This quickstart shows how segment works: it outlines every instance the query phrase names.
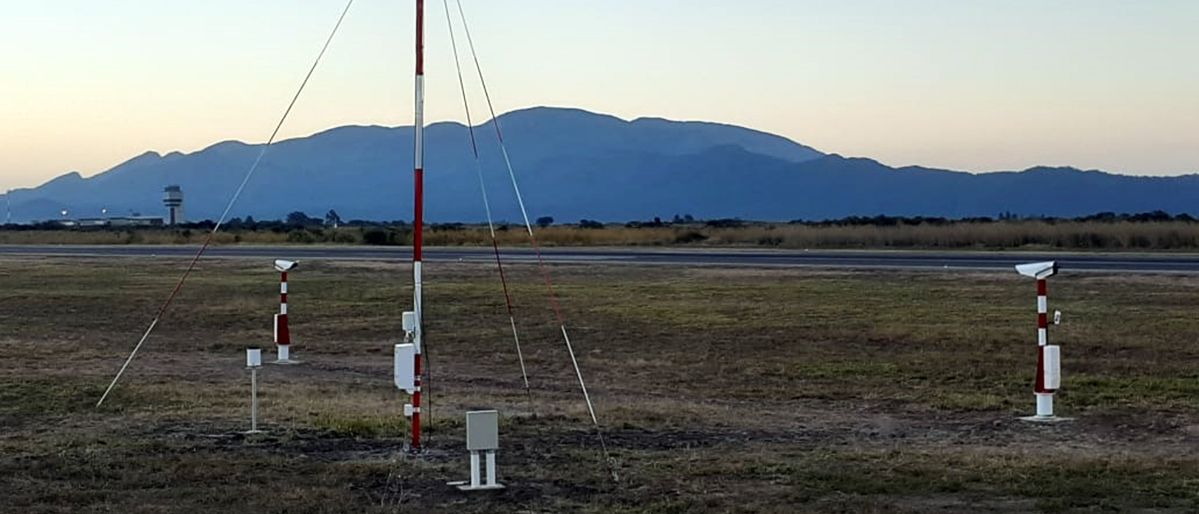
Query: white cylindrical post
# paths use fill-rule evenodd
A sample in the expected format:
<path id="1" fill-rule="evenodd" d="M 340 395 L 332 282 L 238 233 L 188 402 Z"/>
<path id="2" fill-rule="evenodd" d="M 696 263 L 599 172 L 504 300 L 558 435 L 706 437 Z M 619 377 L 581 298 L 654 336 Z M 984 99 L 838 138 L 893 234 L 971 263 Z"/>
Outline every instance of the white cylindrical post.
<path id="1" fill-rule="evenodd" d="M 479 452 L 475 451 L 470 451 L 470 487 L 476 489 L 482 485 L 481 476 L 481 465 Z"/>
<path id="2" fill-rule="evenodd" d="M 257 374 L 258 368 L 252 368 L 251 371 L 252 387 L 251 410 L 251 433 L 258 432 L 258 395 Z"/>
<path id="3" fill-rule="evenodd" d="M 257 374 L 259 369 L 262 365 L 261 354 L 261 350 L 257 348 L 248 348 L 246 354 L 246 366 L 251 370 L 251 428 L 249 434 L 261 433 L 258 429 L 258 387 Z"/>
<path id="4" fill-rule="evenodd" d="M 1036 416 L 1039 418 L 1050 418 L 1054 417 L 1053 400 L 1054 398 L 1052 393 L 1036 393 Z"/>
<path id="5" fill-rule="evenodd" d="M 486 451 L 486 458 L 487 474 L 486 485 L 489 487 L 493 487 L 497 485 L 496 451 Z"/>

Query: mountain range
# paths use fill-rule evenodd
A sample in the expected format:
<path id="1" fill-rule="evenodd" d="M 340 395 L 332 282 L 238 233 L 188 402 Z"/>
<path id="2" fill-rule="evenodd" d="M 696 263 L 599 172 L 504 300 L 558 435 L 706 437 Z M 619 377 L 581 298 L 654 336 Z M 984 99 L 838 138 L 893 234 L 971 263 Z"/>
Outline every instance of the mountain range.
<path id="1" fill-rule="evenodd" d="M 731 218 L 778 221 L 831 219 L 855 215 L 966 217 L 995 216 L 1002 212 L 1031 216 L 1077 216 L 1103 212 L 1165 212 L 1199 214 L 1199 176 L 1138 177 L 1069 168 L 1039 167 L 1017 172 L 969 173 L 919 167 L 893 168 L 870 159 L 827 154 L 783 137 L 737 126 L 646 118 L 631 121 L 575 109 L 538 107 L 504 114 L 499 119 L 531 217 L 550 216 L 565 223 L 585 219 L 624 221 L 688 214 L 700 219 Z M 318 216 L 335 209 L 343 219 L 388 220 L 411 219 L 413 127 L 348 126 L 273 144 L 230 215 L 277 220 L 296 210 Z M 149 152 L 90 178 L 69 172 L 38 187 L 11 191 L 13 221 L 56 219 L 66 209 L 71 217 L 99 217 L 103 208 L 111 215 L 163 215 L 162 192 L 166 185 L 182 185 L 189 220 L 216 219 L 262 147 L 230 140 L 191 154 Z M 466 125 L 449 122 L 431 125 L 426 132 L 426 217 L 433 222 L 473 222 L 485 219 L 477 172 Z M 519 221 L 520 211 L 490 122 L 475 128 L 487 190 L 498 220 Z"/>

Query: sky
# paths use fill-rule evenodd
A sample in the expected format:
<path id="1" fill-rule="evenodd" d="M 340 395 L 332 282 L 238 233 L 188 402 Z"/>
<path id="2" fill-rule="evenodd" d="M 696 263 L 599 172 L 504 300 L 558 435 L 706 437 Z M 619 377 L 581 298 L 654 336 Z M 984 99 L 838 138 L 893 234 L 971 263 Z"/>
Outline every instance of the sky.
<path id="1" fill-rule="evenodd" d="M 731 123 L 776 133 L 832 154 L 872 157 L 890 165 L 920 165 L 977 172 L 1056 164 L 1142 175 L 1199 173 L 1199 2 L 1191 0 L 600 0 L 463 0 L 499 112 L 539 105 L 576 107 L 630 119 L 646 116 Z M 206 0 L 59 0 L 52 2 L 0 1 L 0 189 L 34 186 L 70 170 L 91 176 L 149 150 L 194 152 L 223 140 L 265 141 L 346 3 L 342 0 Z M 294 138 L 345 124 L 412 124 L 413 0 L 357 0 L 340 33 L 282 133 Z M 428 108 L 430 120 L 464 120 L 441 0 L 429 0 Z"/>

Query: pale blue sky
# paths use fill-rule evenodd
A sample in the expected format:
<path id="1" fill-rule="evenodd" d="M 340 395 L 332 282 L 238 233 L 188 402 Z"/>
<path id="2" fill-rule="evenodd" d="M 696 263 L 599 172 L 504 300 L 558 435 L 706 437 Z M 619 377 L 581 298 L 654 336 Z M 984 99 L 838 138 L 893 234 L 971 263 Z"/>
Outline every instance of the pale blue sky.
<path id="1" fill-rule="evenodd" d="M 872 157 L 894 165 L 917 164 L 975 171 L 1023 168 L 1038 164 L 1066 165 L 1142 174 L 1199 173 L 1199 2 L 1188 0 L 905 0 L 739 0 L 464 0 L 500 111 L 536 105 L 572 106 L 630 118 L 649 116 L 729 122 L 775 132 L 829 152 Z M 143 151 L 195 151 L 223 139 L 264 140 L 345 3 L 341 0 L 64 0 L 41 2 L 0 0 L 0 70 L 0 188 L 30 186 L 71 169 L 92 175 Z M 288 136 L 304 135 L 340 124 L 411 124 L 412 0 L 359 0 L 284 133 Z M 433 120 L 462 119 L 440 0 L 430 0 L 429 110 Z"/>

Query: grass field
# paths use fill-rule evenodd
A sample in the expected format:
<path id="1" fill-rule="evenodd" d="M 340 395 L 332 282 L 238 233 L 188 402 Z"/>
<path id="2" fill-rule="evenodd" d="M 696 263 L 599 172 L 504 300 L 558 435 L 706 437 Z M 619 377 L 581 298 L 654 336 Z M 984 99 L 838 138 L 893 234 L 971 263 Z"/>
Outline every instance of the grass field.
<path id="1" fill-rule="evenodd" d="M 406 268 L 365 263 L 309 263 L 291 277 L 291 312 L 299 366 L 262 371 L 264 436 L 241 436 L 248 427 L 248 372 L 242 368 L 246 345 L 270 346 L 270 318 L 277 308 L 277 277 L 264 262 L 206 261 L 113 396 L 100 410 L 94 404 L 176 279 L 182 263 L 160 260 L 0 259 L 0 512 L 923 512 L 1193 512 L 1199 509 L 1199 277 L 1065 274 L 1050 282 L 1050 308 L 1064 311 L 1064 322 L 1050 337 L 1063 347 L 1064 384 L 1057 410 L 1076 421 L 1048 426 L 1017 421 L 1033 409 L 1031 386 L 1035 357 L 1035 288 L 1014 273 L 926 272 L 575 266 L 555 266 L 567 317 L 621 480 L 613 482 L 590 427 L 569 360 L 533 268 L 515 265 L 510 269 L 534 398 L 525 397 L 496 275 L 489 266 L 440 263 L 427 267 L 427 339 L 433 374 L 429 450 L 419 458 L 405 454 L 404 399 L 392 387 L 390 347 L 399 332 L 399 314 L 410 295 Z M 468 407 L 496 407 L 504 414 L 500 470 L 509 490 L 469 496 L 444 485 L 467 477 L 462 415 Z"/>

